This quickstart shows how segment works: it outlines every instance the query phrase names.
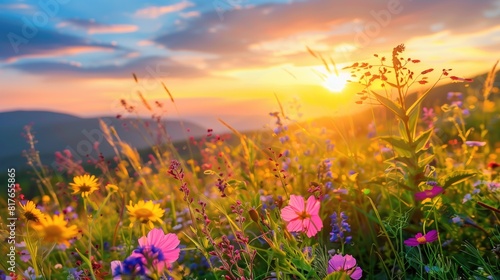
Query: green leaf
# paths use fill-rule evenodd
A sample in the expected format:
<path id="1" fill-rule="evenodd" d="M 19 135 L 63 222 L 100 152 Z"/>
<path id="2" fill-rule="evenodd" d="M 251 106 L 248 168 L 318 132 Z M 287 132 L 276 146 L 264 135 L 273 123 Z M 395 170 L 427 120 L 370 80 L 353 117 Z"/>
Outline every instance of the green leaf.
<path id="1" fill-rule="evenodd" d="M 408 121 L 409 128 L 411 135 L 412 138 L 415 138 L 416 134 L 418 121 L 421 109 L 421 106 L 419 105 L 415 107 L 414 108 L 414 109 L 410 111 L 407 111 Z"/>
<path id="2" fill-rule="evenodd" d="M 415 151 L 417 151 L 417 152 L 424 148 L 429 140 L 432 134 L 433 129 L 429 129 L 421 134 L 422 135 L 418 136 L 414 143 L 413 143 L 415 147 Z"/>
<path id="3" fill-rule="evenodd" d="M 416 167 L 414 163 L 410 158 L 406 157 L 394 157 L 384 161 L 388 163 L 392 163 L 396 162 L 405 164 L 406 166 L 411 168 Z"/>
<path id="4" fill-rule="evenodd" d="M 227 183 L 228 185 L 235 188 L 236 189 L 247 190 L 246 183 L 246 182 L 238 180 L 232 179 L 230 180 L 228 180 Z"/>
<path id="5" fill-rule="evenodd" d="M 399 133 L 403 138 L 406 142 L 409 142 L 409 138 L 406 132 L 406 129 L 403 121 L 399 121 L 398 126 Z"/>
<path id="6" fill-rule="evenodd" d="M 92 278 L 95 279 L 95 276 L 93 270 L 92 264 L 89 258 L 88 258 L 76 248 L 75 249 L 84 262 L 86 264 L 87 264 L 89 270 Z"/>
<path id="7" fill-rule="evenodd" d="M 420 168 L 421 168 L 427 165 L 434 159 L 434 155 L 431 155 L 427 157 L 420 160 L 419 160 L 418 164 Z"/>
<path id="8" fill-rule="evenodd" d="M 407 157 L 411 157 L 412 155 L 411 151 L 412 149 L 407 142 L 404 141 L 404 139 L 398 137 L 392 136 L 382 136 L 384 137 L 379 137 L 380 139 L 385 141 L 392 145 L 395 151 L 401 156 Z"/>
<path id="9" fill-rule="evenodd" d="M 323 279 L 326 280 L 347 280 L 351 279 L 350 277 L 347 273 L 343 271 L 338 271 L 340 272 L 335 272 L 328 275 Z"/>
<path id="10" fill-rule="evenodd" d="M 377 99 L 381 104 L 396 114 L 399 118 L 404 119 L 405 115 L 405 113 L 401 106 L 397 104 L 391 100 L 381 95 L 380 95 L 373 91 L 370 92 L 377 98 Z"/>
<path id="11" fill-rule="evenodd" d="M 439 180 L 440 185 L 444 188 L 446 189 L 446 188 L 464 181 L 471 177 L 475 176 L 477 174 L 475 171 L 469 170 L 464 170 L 460 171 L 455 171 L 450 174 Z"/>
<path id="12" fill-rule="evenodd" d="M 416 111 L 418 115 L 420 112 L 420 105 L 421 103 L 430 92 L 430 91 L 432 88 L 428 90 L 423 94 L 407 109 L 406 114 L 406 115 L 411 117 L 411 115 L 415 113 Z M 417 114 L 417 118 L 418 120 L 418 116 Z"/>

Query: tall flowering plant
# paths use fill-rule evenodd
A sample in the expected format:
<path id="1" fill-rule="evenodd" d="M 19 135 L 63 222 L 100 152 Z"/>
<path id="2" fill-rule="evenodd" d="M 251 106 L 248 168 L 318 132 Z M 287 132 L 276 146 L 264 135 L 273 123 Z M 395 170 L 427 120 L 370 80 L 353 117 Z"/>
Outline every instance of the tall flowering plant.
<path id="1" fill-rule="evenodd" d="M 410 191 L 417 200 L 423 200 L 422 192 L 428 191 L 426 181 L 433 181 L 433 178 L 428 177 L 428 167 L 435 159 L 434 154 L 428 151 L 432 146 L 430 142 L 434 129 L 425 125 L 426 130 L 419 129 L 419 121 L 422 110 L 422 102 L 428 96 L 435 85 L 441 80 L 448 79 L 455 82 L 471 82 L 471 79 L 450 76 L 451 69 L 443 69 L 439 77 L 432 86 L 412 102 L 408 97 L 414 85 L 425 85 L 429 83 L 429 74 L 435 70 L 431 68 L 416 73 L 409 67 L 420 63 L 419 59 L 404 58 L 402 55 L 406 47 L 402 44 L 395 47 L 390 58 L 374 54 L 379 59 L 379 63 L 374 64 L 368 63 L 356 63 L 343 69 L 351 70 L 352 75 L 363 88 L 359 93 L 360 97 L 358 104 L 376 104 L 381 105 L 394 115 L 398 121 L 398 135 L 383 136 L 379 138 L 392 146 L 394 153 L 392 160 L 387 161 L 392 167 L 387 170 L 393 170 L 394 176 L 387 176 L 388 181 L 394 185 Z M 432 189 L 432 193 L 440 194 L 452 184 L 472 176 L 472 172 L 462 171 L 464 172 L 452 173 L 439 180 L 439 188 Z M 383 88 L 377 91 L 376 88 Z"/>

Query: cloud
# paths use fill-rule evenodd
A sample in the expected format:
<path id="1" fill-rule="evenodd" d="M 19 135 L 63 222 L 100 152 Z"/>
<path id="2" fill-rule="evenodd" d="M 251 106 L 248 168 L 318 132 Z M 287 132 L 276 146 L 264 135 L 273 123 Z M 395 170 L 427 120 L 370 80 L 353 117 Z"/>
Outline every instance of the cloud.
<path id="1" fill-rule="evenodd" d="M 493 0 L 474 2 L 463 0 L 433 1 L 427 0 L 417 1 L 401 0 L 373 1 L 355 0 L 341 5 L 332 1 L 312 0 L 284 3 L 276 3 L 223 11 L 223 21 L 219 16 L 221 11 L 211 10 L 184 22 L 181 29 L 168 32 L 155 38 L 155 42 L 171 50 L 204 52 L 218 55 L 219 59 L 212 60 L 214 68 L 248 67 L 259 63 L 263 66 L 289 62 L 301 64 L 304 60 L 313 61 L 305 49 L 306 45 L 332 53 L 338 59 L 349 60 L 356 50 L 364 53 L 381 50 L 386 51 L 398 44 L 406 42 L 412 38 L 432 32 L 431 27 L 439 23 L 444 28 L 456 34 L 465 33 L 491 26 L 495 21 L 500 24 L 499 19 L 484 19 L 483 13 L 493 7 Z M 345 54 L 333 53 L 334 47 L 350 45 Z"/>
<path id="2" fill-rule="evenodd" d="M 81 52 L 112 51 L 119 49 L 119 48 L 110 44 L 93 42 L 86 39 L 49 30 L 38 27 L 32 22 L 25 17 L 20 20 L 16 18 L 0 17 L 0 38 L 4 38 L 0 42 L 0 61 L 12 62 L 22 58 L 48 57 L 71 54 L 76 54 Z"/>
<path id="3" fill-rule="evenodd" d="M 145 57 L 133 58 L 126 63 L 121 65 L 106 65 L 95 67 L 83 67 L 81 64 L 72 62 L 53 62 L 49 61 L 29 62 L 12 64 L 7 67 L 19 70 L 27 73 L 50 77 L 53 76 L 80 79 L 92 78 L 99 79 L 107 79 L 111 78 L 122 79 L 130 79 L 135 72 L 139 78 L 146 77 L 160 80 L 166 78 L 186 78 L 205 77 L 209 75 L 203 71 L 196 68 L 180 64 L 166 57 L 153 56 Z"/>
<path id="4" fill-rule="evenodd" d="M 63 21 L 56 26 L 60 28 L 69 27 L 67 26 L 85 30 L 89 34 L 99 34 L 120 33 L 129 33 L 137 31 L 138 29 L 137 25 L 115 24 L 107 24 L 99 23 L 94 20 L 68 19 L 70 20 Z"/>
<path id="5" fill-rule="evenodd" d="M 182 13 L 179 15 L 183 18 L 191 18 L 200 16 L 200 12 L 198 11 L 192 11 L 188 12 Z"/>
<path id="6" fill-rule="evenodd" d="M 9 4 L 0 4 L 0 9 L 5 10 L 25 10 L 33 8 L 30 5 L 22 3 L 11 3 Z"/>
<path id="7" fill-rule="evenodd" d="M 164 6 L 152 6 L 136 11 L 135 14 L 136 17 L 144 18 L 148 18 L 152 19 L 157 18 L 165 14 L 177 12 L 186 9 L 186 8 L 194 6 L 194 4 L 188 1 L 183 1 L 175 4 Z"/>

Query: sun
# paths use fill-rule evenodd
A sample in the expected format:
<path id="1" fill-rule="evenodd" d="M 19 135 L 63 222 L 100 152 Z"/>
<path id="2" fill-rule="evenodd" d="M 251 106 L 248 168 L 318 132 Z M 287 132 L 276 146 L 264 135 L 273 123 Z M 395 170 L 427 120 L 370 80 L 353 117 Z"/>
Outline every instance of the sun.
<path id="1" fill-rule="evenodd" d="M 340 93 L 345 87 L 347 83 L 349 76 L 343 73 L 338 75 L 334 74 L 329 75 L 325 81 L 324 80 L 323 86 L 328 89 L 331 93 Z"/>

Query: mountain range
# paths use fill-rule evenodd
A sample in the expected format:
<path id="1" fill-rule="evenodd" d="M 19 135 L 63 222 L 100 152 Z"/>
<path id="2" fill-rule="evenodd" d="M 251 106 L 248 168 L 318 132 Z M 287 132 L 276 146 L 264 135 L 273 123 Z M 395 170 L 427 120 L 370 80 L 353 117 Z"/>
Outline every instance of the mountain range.
<path id="1" fill-rule="evenodd" d="M 100 127 L 100 119 L 109 126 L 114 127 L 121 140 L 139 150 L 150 147 L 152 143 L 157 143 L 159 135 L 158 123 L 151 119 L 119 119 L 115 117 L 87 118 L 81 118 L 73 115 L 44 111 L 11 111 L 0 113 L 0 130 L 4 137 L 0 137 L 0 170 L 13 167 L 19 169 L 27 168 L 27 161 L 22 155 L 24 151 L 29 150 L 30 146 L 26 132 L 25 127 L 30 126 L 31 132 L 35 140 L 35 146 L 44 164 L 51 165 L 55 160 L 54 152 L 66 150 L 70 151 L 74 159 L 86 161 L 87 157 L 97 158 L 100 152 L 106 158 L 115 155 L 111 145 L 106 141 L 103 131 Z M 166 130 L 168 140 L 174 142 L 186 140 L 190 137 L 200 137 L 206 135 L 207 129 L 192 122 L 176 120 L 165 120 L 161 123 Z M 97 142 L 99 153 L 93 148 Z"/>

